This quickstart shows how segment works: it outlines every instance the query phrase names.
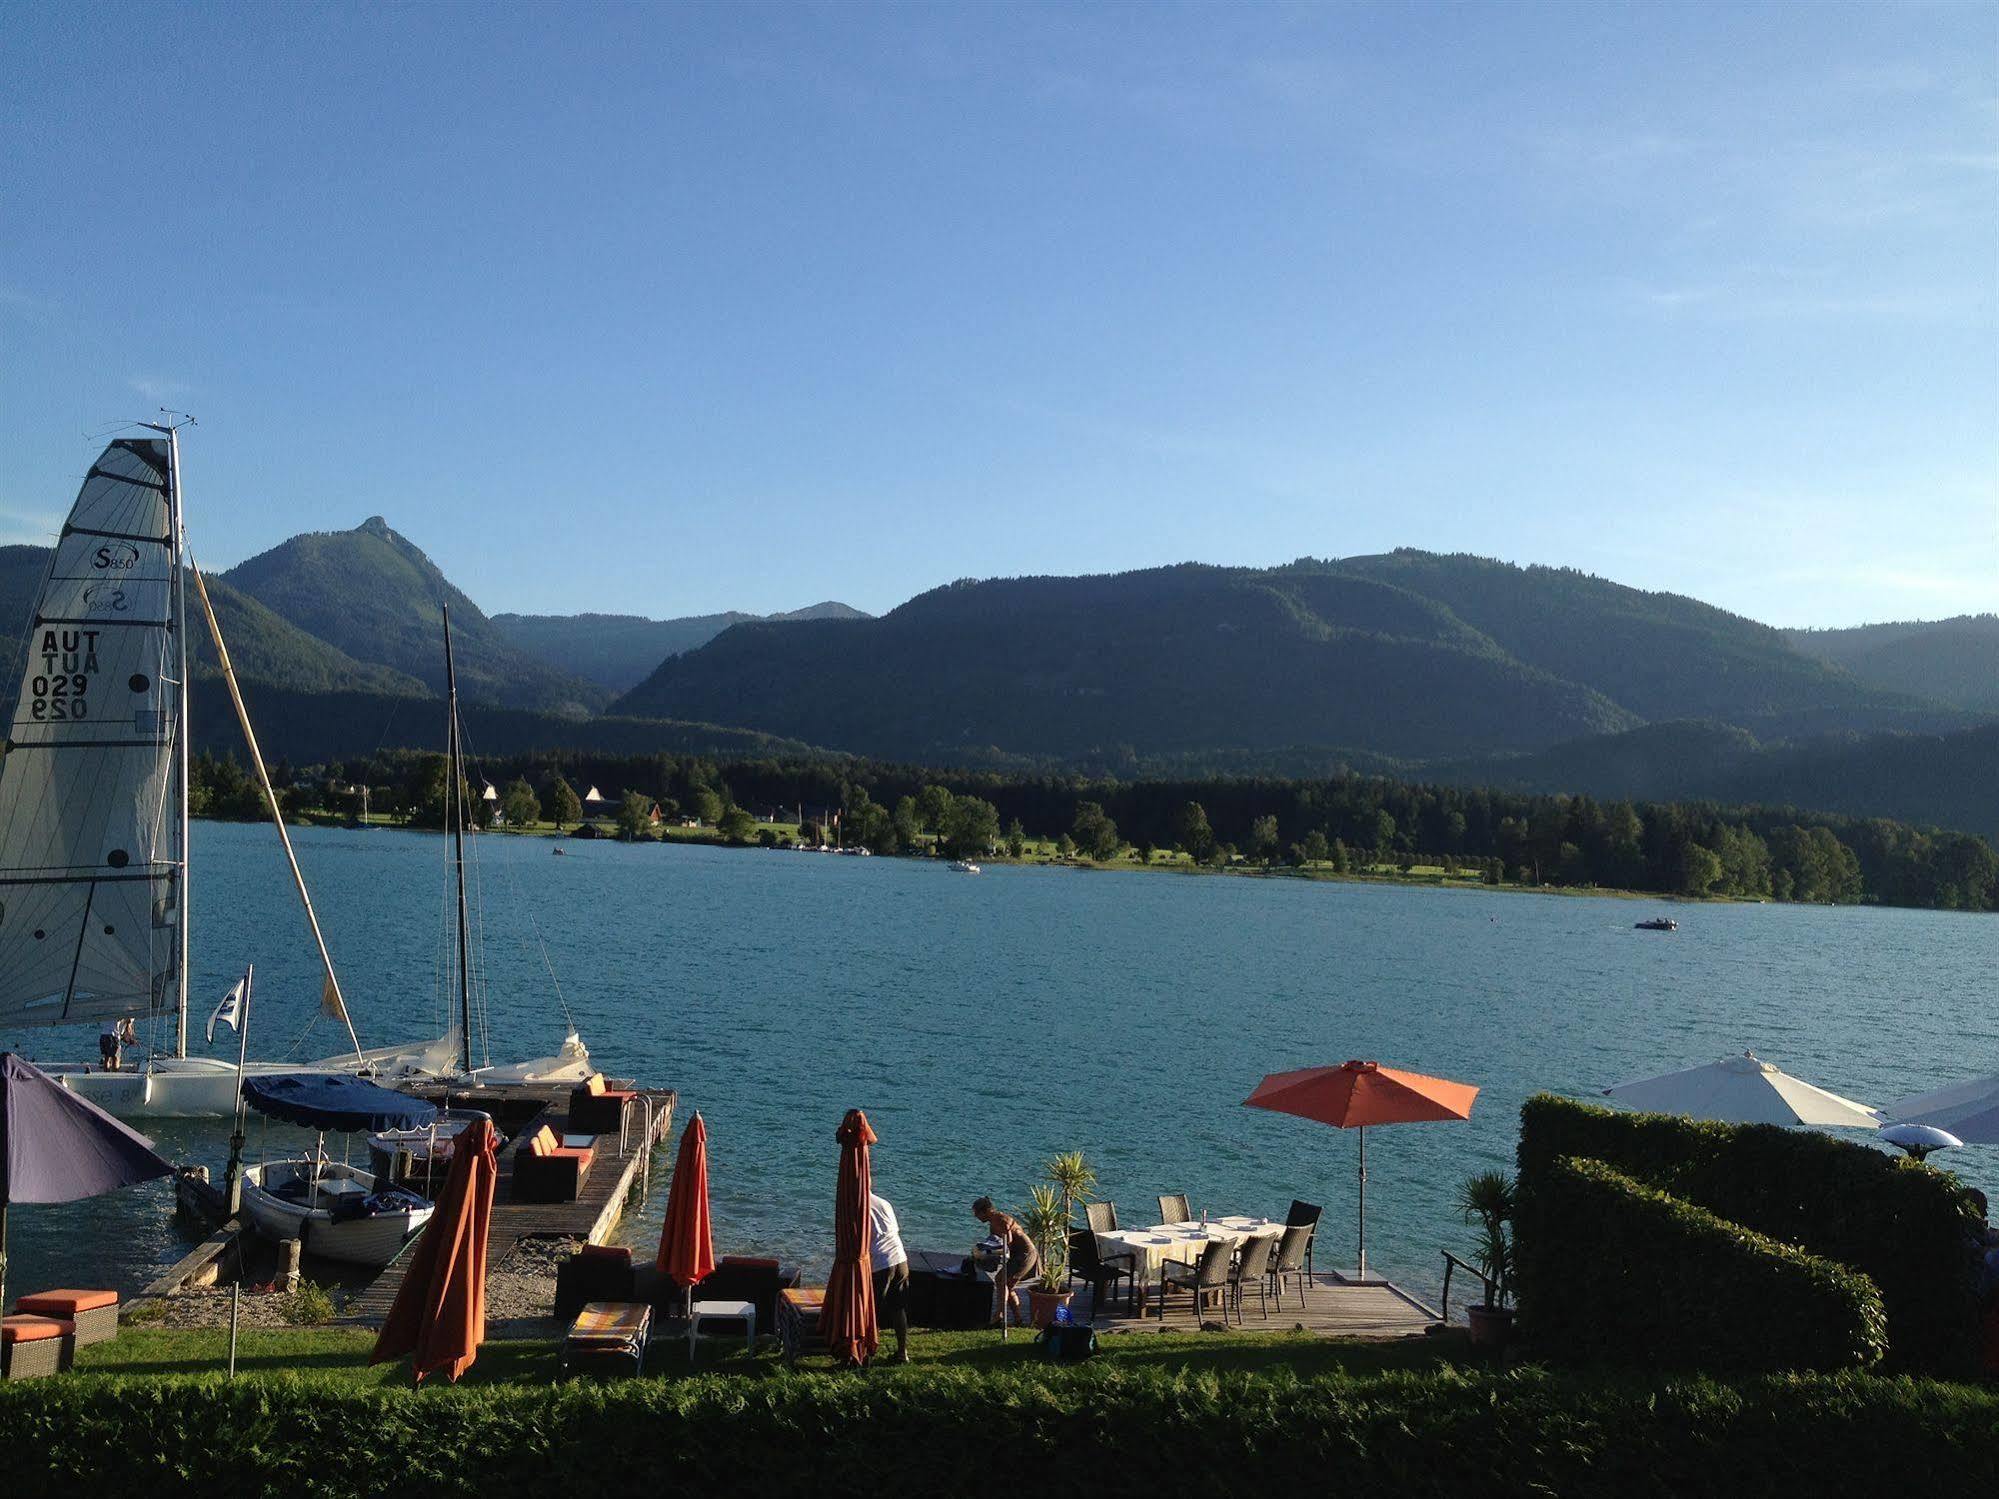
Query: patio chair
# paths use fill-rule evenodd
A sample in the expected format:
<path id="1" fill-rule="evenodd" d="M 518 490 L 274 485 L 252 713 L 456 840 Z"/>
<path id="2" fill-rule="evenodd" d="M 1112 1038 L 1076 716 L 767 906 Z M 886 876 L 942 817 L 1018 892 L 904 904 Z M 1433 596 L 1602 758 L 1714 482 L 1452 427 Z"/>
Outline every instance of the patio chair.
<path id="1" fill-rule="evenodd" d="M 1236 1307 L 1238 1322 L 1243 1321 L 1243 1300 L 1246 1289 L 1253 1287 L 1259 1293 L 1259 1315 L 1268 1318 L 1267 1283 L 1273 1250 L 1278 1242 L 1275 1238 L 1265 1235 L 1246 1240 L 1228 1273 L 1231 1295 Z"/>
<path id="2" fill-rule="evenodd" d="M 1106 1233 L 1118 1231 L 1119 1226 L 1116 1204 L 1106 1201 L 1093 1201 L 1085 1204 L 1088 1226 L 1094 1233 Z"/>
<path id="3" fill-rule="evenodd" d="M 1135 1262 L 1132 1256 L 1104 1257 L 1099 1254 L 1095 1232 L 1087 1227 L 1070 1231 L 1069 1238 L 1069 1279 L 1085 1281 L 1091 1288 L 1093 1317 L 1107 1305 L 1107 1293 L 1114 1292 L 1120 1278 L 1126 1282 L 1127 1307 L 1135 1311 Z"/>
<path id="4" fill-rule="evenodd" d="M 1168 1224 L 1189 1222 L 1193 1219 L 1188 1197 L 1184 1194 L 1164 1194 L 1157 1197 L 1161 1223 Z"/>
<path id="5" fill-rule="evenodd" d="M 1285 1222 L 1288 1227 L 1306 1227 L 1311 1231 L 1306 1240 L 1305 1259 L 1306 1270 L 1308 1275 L 1312 1272 L 1312 1247 L 1316 1237 L 1316 1227 L 1323 1213 L 1322 1207 L 1294 1199 Z"/>
<path id="6" fill-rule="evenodd" d="M 1218 1301 L 1226 1318 L 1231 1297 L 1230 1270 L 1233 1246 L 1227 1239 L 1217 1239 L 1205 1246 L 1199 1261 L 1192 1267 L 1170 1261 L 1163 1267 L 1159 1299 L 1161 1322 L 1165 1320 L 1168 1292 L 1185 1289 L 1191 1293 L 1191 1309 L 1197 1324 L 1210 1296 Z"/>
<path id="7" fill-rule="evenodd" d="M 1304 1305 L 1311 1276 L 1306 1264 L 1314 1228 L 1310 1225 L 1294 1225 L 1286 1229 L 1277 1244 L 1266 1274 L 1281 1311 L 1284 1284 L 1288 1279 L 1297 1281 L 1301 1309 Z"/>

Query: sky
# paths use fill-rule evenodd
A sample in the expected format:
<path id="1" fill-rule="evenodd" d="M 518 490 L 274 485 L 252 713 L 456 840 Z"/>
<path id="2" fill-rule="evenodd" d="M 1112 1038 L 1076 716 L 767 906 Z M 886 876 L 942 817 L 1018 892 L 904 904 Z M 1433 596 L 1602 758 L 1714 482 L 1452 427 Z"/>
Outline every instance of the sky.
<path id="1" fill-rule="evenodd" d="M 489 612 L 780 610 L 834 597 L 875 612 L 957 577 L 1114 571 L 1186 560 L 1257 565 L 1410 546 L 1570 566 L 1787 625 L 1838 625 L 1999 609 L 1999 8 L 1986 4 L 1222 4 L 83 5 L 0 8 L 0 541 L 47 540 L 106 434 L 163 406 L 195 413 L 183 467 L 195 555 L 216 570 L 286 539 L 384 515 Z"/>

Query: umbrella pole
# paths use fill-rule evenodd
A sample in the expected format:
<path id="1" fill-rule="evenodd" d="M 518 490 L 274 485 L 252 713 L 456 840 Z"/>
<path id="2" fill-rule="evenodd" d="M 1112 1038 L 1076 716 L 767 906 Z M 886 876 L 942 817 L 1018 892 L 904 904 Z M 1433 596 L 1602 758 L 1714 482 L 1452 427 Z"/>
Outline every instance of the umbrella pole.
<path id="1" fill-rule="evenodd" d="M 0 1312 L 5 1312 L 5 1285 L 7 1265 L 7 1244 L 6 1239 L 7 1217 L 7 1205 L 4 1180 L 0 1179 Z M 0 1165 L 0 1177 L 4 1179 L 4 1167 Z"/>
<path id="2" fill-rule="evenodd" d="M 1367 1176 L 1365 1142 L 1365 1127 L 1361 1126 L 1359 1130 L 1358 1204 L 1357 1217 L 1358 1239 L 1358 1281 L 1365 1282 L 1367 1278 L 1367 1268 L 1365 1244 L 1365 1203 Z"/>

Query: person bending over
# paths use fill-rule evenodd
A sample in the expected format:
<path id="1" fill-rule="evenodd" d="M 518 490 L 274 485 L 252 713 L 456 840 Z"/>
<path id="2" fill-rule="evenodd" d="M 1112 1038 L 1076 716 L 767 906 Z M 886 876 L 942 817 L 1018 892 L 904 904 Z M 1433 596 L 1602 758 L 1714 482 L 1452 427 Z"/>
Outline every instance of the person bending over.
<path id="1" fill-rule="evenodd" d="M 910 1277 L 907 1255 L 899 1233 L 899 1225 L 893 1206 L 880 1195 L 871 1193 L 869 1205 L 873 1283 L 878 1321 L 885 1321 L 894 1328 L 897 1344 L 897 1363 L 908 1363 L 908 1305 Z"/>
<path id="2" fill-rule="evenodd" d="M 982 1196 L 972 1205 L 973 1216 L 986 1226 L 990 1235 L 1002 1241 L 1007 1249 L 1007 1262 L 1000 1278 L 1000 1310 L 994 1319 L 996 1325 L 1014 1308 L 1015 1288 L 1039 1270 L 1039 1254 L 1034 1242 L 1017 1220 L 996 1208 L 990 1198 Z"/>

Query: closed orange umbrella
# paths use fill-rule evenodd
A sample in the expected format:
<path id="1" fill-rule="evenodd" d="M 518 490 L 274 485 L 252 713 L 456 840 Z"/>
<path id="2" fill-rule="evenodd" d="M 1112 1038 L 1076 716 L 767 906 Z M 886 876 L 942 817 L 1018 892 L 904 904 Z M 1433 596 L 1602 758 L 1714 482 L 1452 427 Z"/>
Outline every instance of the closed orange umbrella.
<path id="1" fill-rule="evenodd" d="M 869 1147 L 877 1138 L 861 1110 L 849 1110 L 836 1133 L 841 1149 L 836 1197 L 835 1260 L 828 1280 L 821 1320 L 822 1335 L 830 1352 L 841 1364 L 860 1365 L 871 1359 L 878 1345 L 878 1329 L 872 1281 L 869 1238 L 871 1183 Z"/>
<path id="2" fill-rule="evenodd" d="M 1365 1128 L 1370 1125 L 1468 1119 L 1478 1087 L 1388 1067 L 1373 1061 L 1350 1060 L 1339 1066 L 1321 1066 L 1267 1075 L 1245 1101 L 1245 1105 L 1296 1115 L 1340 1128 L 1359 1128 L 1358 1281 L 1367 1280 L 1365 1249 L 1365 1203 L 1366 1183 Z"/>
<path id="3" fill-rule="evenodd" d="M 680 1138 L 656 1266 L 681 1287 L 691 1288 L 714 1271 L 715 1262 L 709 1204 L 707 1157 L 707 1134 L 703 1118 L 697 1113 Z"/>
<path id="4" fill-rule="evenodd" d="M 487 1255 L 491 1210 L 497 1178 L 497 1135 L 489 1119 L 474 1120 L 454 1141 L 452 1164 L 431 1219 L 417 1245 L 370 1359 L 371 1364 L 411 1354 L 414 1382 L 420 1383 L 426 1374 L 441 1371 L 454 1383 L 473 1362 L 484 1335 Z"/>

